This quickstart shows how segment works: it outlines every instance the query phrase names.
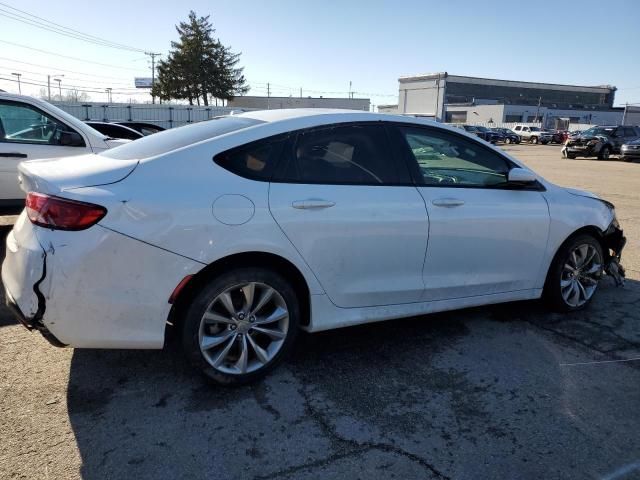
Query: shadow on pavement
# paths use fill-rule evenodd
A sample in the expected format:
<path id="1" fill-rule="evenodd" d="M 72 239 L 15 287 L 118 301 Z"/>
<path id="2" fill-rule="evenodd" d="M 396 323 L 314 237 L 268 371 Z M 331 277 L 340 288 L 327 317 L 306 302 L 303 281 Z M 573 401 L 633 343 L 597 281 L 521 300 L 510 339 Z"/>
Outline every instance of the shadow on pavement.
<path id="1" fill-rule="evenodd" d="M 567 315 L 549 314 L 539 302 L 521 302 L 379 323 L 301 336 L 292 357 L 264 381 L 237 389 L 212 386 L 189 368 L 175 344 L 163 351 L 121 351 L 75 350 L 72 360 L 68 388 L 68 413 L 83 463 L 82 478 L 248 478 L 385 478 L 391 473 L 428 478 L 453 478 L 485 475 L 538 477 L 552 471 L 583 476 L 613 470 L 618 460 L 640 452 L 617 450 L 637 427 L 636 419 L 625 424 L 639 398 L 637 369 L 619 370 L 609 378 L 583 379 L 567 377 L 560 360 L 586 357 L 621 358 L 640 348 L 637 332 L 638 313 L 630 311 L 640 297 L 640 282 L 631 281 L 625 290 L 604 287 L 590 310 Z M 605 381 L 623 384 L 618 394 L 608 393 Z M 614 442 L 602 450 L 613 427 L 622 444 Z M 575 442 L 581 442 L 581 454 L 575 454 Z M 567 462 L 569 453 L 577 458 Z"/>

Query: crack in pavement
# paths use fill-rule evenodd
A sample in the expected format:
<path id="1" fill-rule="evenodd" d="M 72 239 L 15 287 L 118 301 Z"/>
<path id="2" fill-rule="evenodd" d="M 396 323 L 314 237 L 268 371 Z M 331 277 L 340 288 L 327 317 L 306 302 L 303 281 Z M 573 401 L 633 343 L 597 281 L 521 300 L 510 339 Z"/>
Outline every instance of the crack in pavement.
<path id="1" fill-rule="evenodd" d="M 369 451 L 377 450 L 395 454 L 408 459 L 418 464 L 438 479 L 447 480 L 452 479 L 441 472 L 423 458 L 412 453 L 408 452 L 397 446 L 386 443 L 378 442 L 360 442 L 344 438 L 338 434 L 335 430 L 311 404 L 311 399 L 308 393 L 305 389 L 304 382 L 300 381 L 302 385 L 299 390 L 304 402 L 304 408 L 308 416 L 319 425 L 324 434 L 328 437 L 337 448 L 344 451 L 331 455 L 322 459 L 291 467 L 263 476 L 253 477 L 257 480 L 267 480 L 290 475 L 306 469 L 312 469 L 328 465 L 335 461 L 355 455 L 365 453 Z"/>

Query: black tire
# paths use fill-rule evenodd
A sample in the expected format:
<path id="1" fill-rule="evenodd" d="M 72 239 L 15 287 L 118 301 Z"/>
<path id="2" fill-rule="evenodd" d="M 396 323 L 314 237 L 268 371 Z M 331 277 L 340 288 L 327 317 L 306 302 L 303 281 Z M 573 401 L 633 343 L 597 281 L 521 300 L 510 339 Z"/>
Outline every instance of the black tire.
<path id="1" fill-rule="evenodd" d="M 511 139 L 507 137 L 504 142 L 505 144 L 509 144 L 511 143 Z"/>
<path id="2" fill-rule="evenodd" d="M 611 148 L 609 146 L 605 145 L 600 150 L 598 154 L 598 159 L 601 160 L 608 160 L 610 156 L 611 152 Z"/>
<path id="3" fill-rule="evenodd" d="M 533 144 L 537 144 L 538 142 L 538 137 L 534 136 L 532 136 L 530 140 L 531 143 Z"/>
<path id="4" fill-rule="evenodd" d="M 587 244 L 593 246 L 596 250 L 603 265 L 604 259 L 601 244 L 594 236 L 587 234 L 579 234 L 569 239 L 560 247 L 551 264 L 548 273 L 543 292 L 543 299 L 550 309 L 559 312 L 568 312 L 580 310 L 587 307 L 597 292 L 597 288 L 585 304 L 578 306 L 573 306 L 567 303 L 562 294 L 561 282 L 564 267 L 568 260 L 571 253 L 577 246 Z"/>
<path id="5" fill-rule="evenodd" d="M 209 379 L 220 385 L 240 385 L 255 381 L 263 377 L 280 363 L 291 351 L 299 330 L 300 320 L 300 304 L 295 292 L 288 281 L 278 273 L 265 268 L 255 268 L 247 267 L 229 271 L 213 278 L 196 296 L 186 312 L 183 323 L 182 336 L 182 344 L 184 352 L 191 365 L 200 371 Z M 244 374 L 238 373 L 230 373 L 221 371 L 208 362 L 201 351 L 199 335 L 202 317 L 216 297 L 231 287 L 245 284 L 255 282 L 267 285 L 277 292 L 284 299 L 288 312 L 288 329 L 282 345 L 273 358 L 256 370 Z M 236 341 L 235 336 L 231 343 Z"/>
<path id="6" fill-rule="evenodd" d="M 573 154 L 567 153 L 566 156 L 567 159 L 575 159 L 577 158 L 575 154 Z"/>

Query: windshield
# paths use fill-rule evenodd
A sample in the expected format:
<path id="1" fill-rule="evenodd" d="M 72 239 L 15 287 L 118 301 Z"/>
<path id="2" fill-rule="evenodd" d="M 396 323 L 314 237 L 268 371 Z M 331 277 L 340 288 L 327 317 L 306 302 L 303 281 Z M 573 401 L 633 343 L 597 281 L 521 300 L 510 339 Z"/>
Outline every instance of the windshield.
<path id="1" fill-rule="evenodd" d="M 148 158 L 178 149 L 192 144 L 266 122 L 250 118 L 234 116 L 224 116 L 186 126 L 166 130 L 100 153 L 100 155 L 110 158 L 124 160 Z"/>
<path id="2" fill-rule="evenodd" d="M 536 127 L 530 127 L 530 131 L 534 132 L 538 132 L 541 131 L 540 128 Z"/>
<path id="3" fill-rule="evenodd" d="M 581 133 L 581 135 L 586 136 L 596 136 L 601 135 L 610 136 L 612 133 L 614 129 L 613 128 L 593 127 L 591 128 L 586 130 Z"/>
<path id="4" fill-rule="evenodd" d="M 478 127 L 474 127 L 478 130 L 482 132 L 489 132 L 490 130 L 486 127 L 480 126 L 476 126 Z"/>

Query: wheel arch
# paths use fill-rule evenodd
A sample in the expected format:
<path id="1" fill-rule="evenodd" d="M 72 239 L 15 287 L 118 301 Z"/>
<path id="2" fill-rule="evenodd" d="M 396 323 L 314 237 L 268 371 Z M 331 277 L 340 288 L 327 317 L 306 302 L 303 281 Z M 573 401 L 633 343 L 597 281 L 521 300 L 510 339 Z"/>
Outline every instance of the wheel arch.
<path id="1" fill-rule="evenodd" d="M 578 236 L 584 234 L 593 236 L 600 244 L 605 258 L 608 254 L 608 247 L 605 243 L 604 238 L 604 232 L 598 227 L 594 225 L 587 225 L 577 229 L 567 236 L 564 240 L 556 249 L 551 261 L 547 267 L 547 271 L 545 277 L 545 288 L 549 277 L 550 272 L 564 246 Z"/>
<path id="2" fill-rule="evenodd" d="M 237 268 L 248 267 L 262 267 L 275 271 L 282 275 L 289 281 L 299 300 L 301 313 L 301 326 L 309 327 L 311 319 L 311 301 L 309 285 L 303 274 L 292 262 L 277 254 L 257 251 L 232 254 L 221 258 L 206 266 L 190 278 L 174 299 L 167 321 L 167 326 L 165 330 L 165 341 L 175 333 L 180 331 L 185 312 L 199 291 L 215 276 Z"/>

